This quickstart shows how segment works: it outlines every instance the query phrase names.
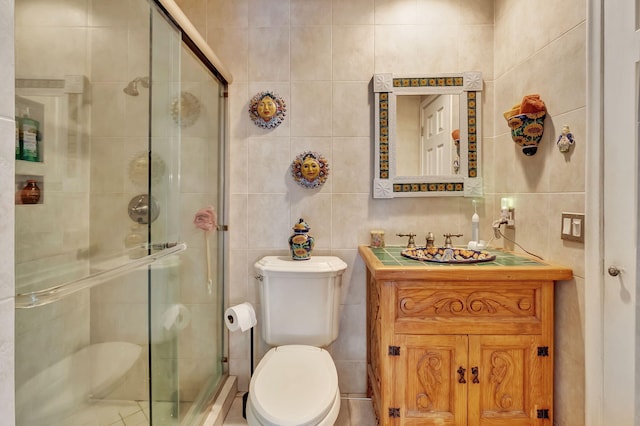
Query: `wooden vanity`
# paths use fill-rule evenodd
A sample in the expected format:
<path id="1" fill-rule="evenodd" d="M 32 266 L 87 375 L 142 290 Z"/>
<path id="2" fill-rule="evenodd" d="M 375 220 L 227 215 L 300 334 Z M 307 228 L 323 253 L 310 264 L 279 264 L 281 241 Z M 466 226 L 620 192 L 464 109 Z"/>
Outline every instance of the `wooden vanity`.
<path id="1" fill-rule="evenodd" d="M 572 270 L 517 254 L 497 251 L 495 261 L 462 265 L 425 262 L 402 258 L 400 247 L 374 248 L 359 246 L 359 252 L 367 267 L 367 360 L 368 390 L 380 425 L 450 425 L 519 426 L 528 425 L 549 426 L 553 425 L 554 281 L 572 279 Z"/>

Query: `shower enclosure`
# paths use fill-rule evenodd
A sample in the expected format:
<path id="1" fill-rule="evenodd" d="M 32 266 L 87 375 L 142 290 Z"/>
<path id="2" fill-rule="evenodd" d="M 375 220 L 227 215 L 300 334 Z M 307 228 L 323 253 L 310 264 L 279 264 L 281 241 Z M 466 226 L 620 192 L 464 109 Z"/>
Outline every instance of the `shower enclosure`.
<path id="1" fill-rule="evenodd" d="M 225 246 L 224 150 L 227 80 L 185 29 L 172 3 L 141 0 L 15 0 L 16 80 L 16 122 L 22 130 L 16 133 L 16 219 L 15 242 L 16 274 L 16 425 L 114 424 L 193 425 L 201 423 L 208 405 L 225 379 L 223 305 Z M 194 225 L 195 212 L 210 206 L 216 211 L 219 225 L 208 231 Z M 39 191 L 23 191 L 29 180 Z M 27 155 L 35 145 L 37 155 Z"/>

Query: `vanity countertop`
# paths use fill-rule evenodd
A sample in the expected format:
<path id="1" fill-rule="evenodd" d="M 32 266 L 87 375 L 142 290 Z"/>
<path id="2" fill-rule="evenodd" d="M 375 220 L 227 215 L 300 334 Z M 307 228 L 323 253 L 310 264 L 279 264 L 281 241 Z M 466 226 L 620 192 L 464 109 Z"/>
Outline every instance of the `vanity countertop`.
<path id="1" fill-rule="evenodd" d="M 532 256 L 495 249 L 488 249 L 489 253 L 497 255 L 494 261 L 465 264 L 454 264 L 430 262 L 409 259 L 400 254 L 405 247 L 397 246 L 390 246 L 382 248 L 372 248 L 366 245 L 360 245 L 359 252 L 373 277 L 377 280 L 390 280 L 390 281 L 423 279 L 443 281 L 480 281 L 547 280 L 568 280 L 573 277 L 572 270 L 566 267 L 539 260 Z"/>

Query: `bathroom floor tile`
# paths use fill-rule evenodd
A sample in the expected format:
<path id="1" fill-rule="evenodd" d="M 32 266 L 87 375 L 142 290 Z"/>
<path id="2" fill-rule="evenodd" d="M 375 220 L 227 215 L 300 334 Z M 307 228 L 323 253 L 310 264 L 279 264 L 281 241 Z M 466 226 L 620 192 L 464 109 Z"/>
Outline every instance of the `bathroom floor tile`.
<path id="1" fill-rule="evenodd" d="M 370 399 L 359 396 L 352 397 L 347 394 L 341 401 L 340 413 L 336 421 L 335 426 L 375 426 L 376 422 L 375 417 Z M 243 426 L 248 424 L 242 416 L 242 397 L 243 393 L 238 393 L 234 400 L 230 409 L 223 423 L 223 426 Z"/>

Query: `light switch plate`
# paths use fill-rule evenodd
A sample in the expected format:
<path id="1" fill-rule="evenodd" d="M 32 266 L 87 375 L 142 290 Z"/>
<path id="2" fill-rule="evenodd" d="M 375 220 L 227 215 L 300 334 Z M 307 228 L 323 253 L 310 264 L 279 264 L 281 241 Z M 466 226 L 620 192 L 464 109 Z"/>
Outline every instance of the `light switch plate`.
<path id="1" fill-rule="evenodd" d="M 584 243 L 585 221 L 585 215 L 582 213 L 568 213 L 562 212 L 561 234 L 561 238 L 565 240 L 580 242 Z"/>

